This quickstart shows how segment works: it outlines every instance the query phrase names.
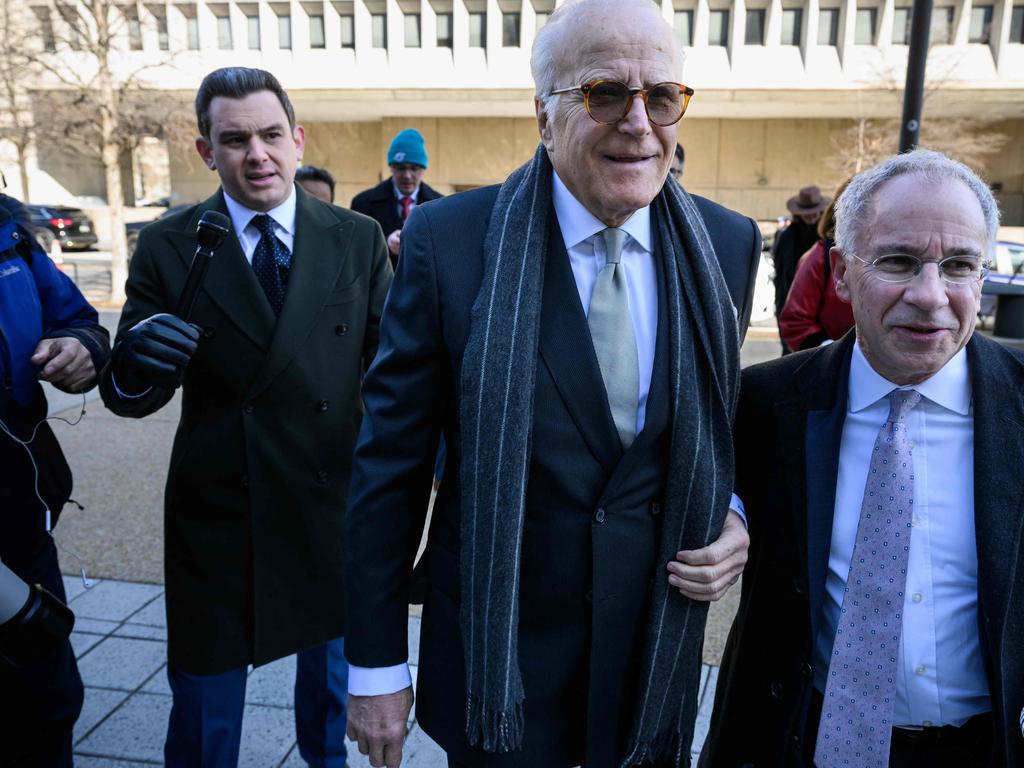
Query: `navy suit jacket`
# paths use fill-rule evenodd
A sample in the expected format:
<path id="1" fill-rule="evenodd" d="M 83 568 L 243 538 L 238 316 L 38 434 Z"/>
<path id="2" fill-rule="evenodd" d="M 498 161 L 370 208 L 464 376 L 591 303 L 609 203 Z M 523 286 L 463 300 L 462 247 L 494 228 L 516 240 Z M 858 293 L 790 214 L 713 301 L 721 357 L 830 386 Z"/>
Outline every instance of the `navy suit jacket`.
<path id="1" fill-rule="evenodd" d="M 750 558 L 744 573 L 740 608 L 729 638 L 719 678 L 711 728 L 702 756 L 701 766 L 804 766 L 802 740 L 814 737 L 806 720 L 811 690 L 813 651 L 824 601 L 841 438 L 847 406 L 849 365 L 855 336 L 852 330 L 840 342 L 744 369 L 736 427 L 737 483 L 746 507 L 751 538 Z M 1024 398 L 1024 356 L 976 333 L 966 347 L 973 391 L 975 510 L 978 562 L 979 633 L 986 662 L 994 717 L 996 754 L 990 766 L 1024 765 L 1024 739 L 1017 721 L 1024 699 L 1024 551 L 1020 545 L 1024 521 Z"/>

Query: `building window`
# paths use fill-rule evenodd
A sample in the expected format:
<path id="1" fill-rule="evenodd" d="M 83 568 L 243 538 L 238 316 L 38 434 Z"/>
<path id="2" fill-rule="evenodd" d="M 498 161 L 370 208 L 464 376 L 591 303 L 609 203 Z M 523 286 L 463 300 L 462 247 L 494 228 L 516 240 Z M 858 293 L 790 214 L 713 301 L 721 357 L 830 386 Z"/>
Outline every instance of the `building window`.
<path id="1" fill-rule="evenodd" d="M 1024 5 L 1017 5 L 1012 7 L 1009 43 L 1024 44 Z"/>
<path id="2" fill-rule="evenodd" d="M 469 47 L 485 48 L 486 44 L 486 12 L 474 12 L 469 14 Z"/>
<path id="3" fill-rule="evenodd" d="M 749 9 L 746 12 L 745 39 L 745 45 L 764 45 L 765 9 L 759 8 L 757 9 Z"/>
<path id="4" fill-rule="evenodd" d="M 819 12 L 819 19 L 817 41 L 817 45 L 833 46 L 837 45 L 838 39 L 838 32 L 839 12 L 839 8 L 822 8 Z"/>
<path id="5" fill-rule="evenodd" d="M 292 48 L 292 37 L 291 16 L 287 14 L 278 15 L 278 44 L 280 49 L 284 50 L 288 50 Z"/>
<path id="6" fill-rule="evenodd" d="M 502 13 L 502 43 L 503 47 L 519 47 L 520 43 L 520 13 Z"/>
<path id="7" fill-rule="evenodd" d="M 309 15 L 309 28 L 310 48 L 315 49 L 321 49 L 325 48 L 325 32 L 324 15 Z"/>
<path id="8" fill-rule="evenodd" d="M 854 43 L 860 45 L 873 45 L 875 40 L 875 32 L 877 16 L 877 8 L 862 8 L 856 10 Z"/>
<path id="9" fill-rule="evenodd" d="M 261 42 L 260 19 L 258 15 L 246 15 L 247 45 L 248 49 L 253 50 L 257 50 L 261 49 Z"/>
<path id="10" fill-rule="evenodd" d="M 550 12 L 536 12 L 536 31 L 539 32 L 544 26 L 547 22 L 550 15 Z"/>
<path id="11" fill-rule="evenodd" d="M 955 12 L 954 6 L 938 6 L 933 8 L 930 30 L 929 31 L 929 42 L 932 44 L 951 44 L 953 36 Z"/>
<path id="12" fill-rule="evenodd" d="M 969 33 L 968 42 L 973 43 L 988 44 L 990 41 L 990 33 L 993 15 L 993 6 L 988 5 L 986 6 L 973 6 L 971 10 Z"/>
<path id="13" fill-rule="evenodd" d="M 39 23 L 39 33 L 41 37 L 43 47 L 46 52 L 55 52 L 56 48 L 54 28 L 48 7 L 34 6 L 32 9 L 36 16 Z"/>
<path id="14" fill-rule="evenodd" d="M 437 36 L 436 45 L 440 48 L 453 48 L 452 19 L 452 14 L 448 13 L 443 13 L 436 16 L 436 30 Z"/>
<path id="15" fill-rule="evenodd" d="M 129 49 L 135 51 L 139 51 L 143 50 L 143 42 L 141 24 L 139 17 L 137 8 L 134 6 L 126 6 L 124 10 L 127 26 Z"/>
<path id="16" fill-rule="evenodd" d="M 708 44 L 711 46 L 726 46 L 728 42 L 729 22 L 729 9 L 712 9 L 709 14 L 709 25 Z"/>
<path id="17" fill-rule="evenodd" d="M 371 41 L 372 47 L 376 48 L 387 49 L 387 19 L 386 14 L 371 14 Z"/>
<path id="18" fill-rule="evenodd" d="M 692 46 L 693 38 L 693 10 L 677 10 L 674 12 L 673 25 L 674 36 L 680 45 L 686 47 Z"/>
<path id="19" fill-rule="evenodd" d="M 156 16 L 157 32 L 159 50 L 165 51 L 169 50 L 169 34 L 167 16 Z"/>
<path id="20" fill-rule="evenodd" d="M 420 18 L 419 14 L 411 13 L 404 15 L 404 44 L 406 48 L 417 48 L 421 47 L 421 35 Z"/>
<path id="21" fill-rule="evenodd" d="M 198 50 L 200 46 L 199 25 L 197 17 L 193 15 L 186 18 L 187 44 L 189 50 Z"/>
<path id="22" fill-rule="evenodd" d="M 893 32 L 892 43 L 898 45 L 905 45 L 909 44 L 912 14 L 912 9 L 909 7 L 894 7 L 893 26 Z"/>
<path id="23" fill-rule="evenodd" d="M 219 49 L 224 50 L 231 50 L 233 47 L 231 21 L 229 16 L 216 16 L 217 26 L 217 44 Z"/>
<path id="24" fill-rule="evenodd" d="M 72 50 L 79 51 L 83 49 L 85 42 L 81 30 L 81 20 L 77 10 L 66 5 L 58 5 L 58 12 L 67 30 L 68 36 L 67 43 Z"/>
<path id="25" fill-rule="evenodd" d="M 785 8 L 782 12 L 782 20 L 781 45 L 799 46 L 801 42 L 802 28 L 802 8 Z"/>
<path id="26" fill-rule="evenodd" d="M 351 15 L 340 15 L 340 44 L 342 48 L 354 48 L 355 41 L 354 28 L 354 17 Z"/>

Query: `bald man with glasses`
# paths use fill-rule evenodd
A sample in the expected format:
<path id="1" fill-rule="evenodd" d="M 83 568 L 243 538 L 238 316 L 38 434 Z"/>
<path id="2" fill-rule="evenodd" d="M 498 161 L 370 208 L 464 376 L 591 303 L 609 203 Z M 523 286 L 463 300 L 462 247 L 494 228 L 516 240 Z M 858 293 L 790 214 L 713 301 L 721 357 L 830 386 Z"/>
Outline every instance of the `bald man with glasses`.
<path id="1" fill-rule="evenodd" d="M 749 315 L 760 240 L 754 221 L 685 192 L 668 174 L 679 121 L 693 92 L 680 82 L 681 58 L 667 25 L 649 0 L 584 0 L 559 7 L 538 36 L 532 53 L 540 147 L 533 158 L 502 185 L 446 198 L 414 210 L 407 221 L 377 358 L 364 383 L 365 413 L 348 508 L 347 537 L 351 735 L 375 765 L 398 766 L 413 694 L 407 667 L 407 604 L 413 560 L 422 535 L 434 446 L 443 431 L 450 466 L 435 503 L 424 560 L 427 580 L 419 658 L 417 721 L 448 753 L 450 765 L 548 768 L 672 765 L 691 748 L 706 610 L 740 576 L 748 538 L 732 497 L 731 417 L 737 394 L 740 343 Z"/>

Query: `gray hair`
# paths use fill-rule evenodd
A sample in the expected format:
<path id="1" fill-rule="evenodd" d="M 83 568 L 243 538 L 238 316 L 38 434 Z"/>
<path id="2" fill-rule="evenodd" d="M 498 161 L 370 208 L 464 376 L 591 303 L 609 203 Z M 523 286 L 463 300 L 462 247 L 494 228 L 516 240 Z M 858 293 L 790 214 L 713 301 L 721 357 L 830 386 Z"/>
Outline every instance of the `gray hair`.
<path id="1" fill-rule="evenodd" d="M 557 104 L 558 95 L 552 95 L 551 91 L 556 88 L 556 79 L 561 73 L 559 65 L 564 62 L 565 46 L 561 45 L 567 22 L 576 19 L 580 13 L 586 12 L 595 6 L 611 6 L 624 13 L 633 13 L 627 6 L 632 5 L 639 6 L 641 10 L 651 10 L 658 14 L 658 7 L 648 0 L 569 0 L 555 9 L 542 29 L 537 34 L 531 51 L 531 70 L 535 85 L 535 95 L 539 98 L 546 110 L 551 103 Z M 681 65 L 683 54 L 681 47 L 677 47 L 675 51 Z M 662 18 L 662 23 L 666 32 L 670 33 L 671 29 Z"/>
<path id="2" fill-rule="evenodd" d="M 262 69 L 240 67 L 224 67 L 211 72 L 203 80 L 196 95 L 195 106 L 199 132 L 202 137 L 210 139 L 210 129 L 209 108 L 214 98 L 221 97 L 240 99 L 257 92 L 268 91 L 275 95 L 287 116 L 290 128 L 294 131 L 296 124 L 294 110 L 288 96 L 274 75 Z"/>
<path id="3" fill-rule="evenodd" d="M 874 201 L 881 187 L 895 178 L 906 175 L 920 175 L 933 185 L 947 180 L 963 182 L 979 200 L 986 224 L 988 256 L 993 256 L 1000 216 L 998 206 L 988 186 L 967 166 L 936 151 L 919 149 L 908 153 L 893 156 L 874 167 L 855 176 L 840 197 L 836 205 L 836 222 L 835 237 L 836 245 L 848 260 L 856 250 L 873 211 Z"/>

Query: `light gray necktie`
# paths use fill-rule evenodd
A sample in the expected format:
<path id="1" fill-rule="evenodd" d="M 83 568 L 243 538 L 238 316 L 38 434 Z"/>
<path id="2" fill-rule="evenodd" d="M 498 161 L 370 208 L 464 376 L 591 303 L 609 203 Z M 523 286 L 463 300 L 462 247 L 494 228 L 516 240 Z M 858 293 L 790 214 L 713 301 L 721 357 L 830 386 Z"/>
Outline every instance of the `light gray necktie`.
<path id="1" fill-rule="evenodd" d="M 639 388 L 638 356 L 634 329 L 630 313 L 625 276 L 620 261 L 626 233 L 619 228 L 607 228 L 601 233 L 605 242 L 606 264 L 599 273 L 592 293 L 588 315 L 588 323 L 607 394 L 614 422 L 624 449 L 628 448 L 635 438 Z"/>
<path id="2" fill-rule="evenodd" d="M 907 415 L 919 402 L 922 396 L 914 390 L 896 390 L 890 393 L 890 414 L 877 436 L 871 459 L 854 549 L 829 667 L 814 760 L 816 768 L 888 768 L 893 717 L 896 695 L 897 667 L 914 501 L 914 475 L 911 446 L 904 421 Z"/>

